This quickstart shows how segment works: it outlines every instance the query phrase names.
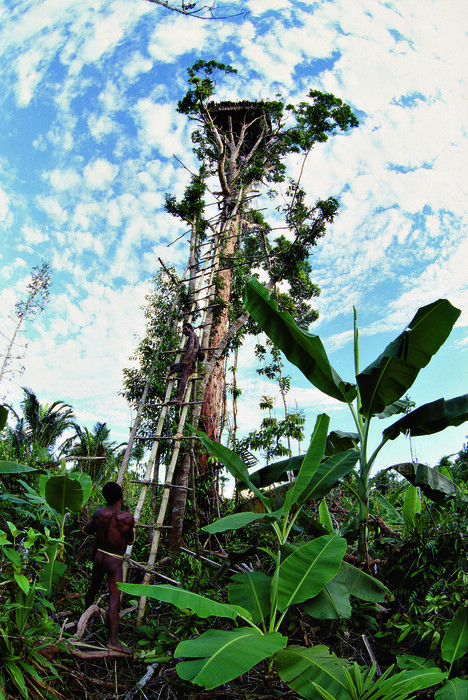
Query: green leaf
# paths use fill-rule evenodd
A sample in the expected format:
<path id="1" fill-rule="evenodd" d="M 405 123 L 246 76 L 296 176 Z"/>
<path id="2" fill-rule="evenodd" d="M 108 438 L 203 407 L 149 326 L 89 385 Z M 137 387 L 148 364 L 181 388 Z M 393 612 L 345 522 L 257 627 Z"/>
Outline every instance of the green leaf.
<path id="1" fill-rule="evenodd" d="M 0 431 L 2 431 L 7 423 L 8 411 L 3 405 L 0 405 Z"/>
<path id="2" fill-rule="evenodd" d="M 393 415 L 405 412 L 408 407 L 414 405 L 410 399 L 400 399 L 391 404 L 384 409 L 382 413 L 377 414 L 377 418 L 381 419 L 385 419 Z"/>
<path id="3" fill-rule="evenodd" d="M 239 529 L 253 522 L 258 521 L 266 520 L 268 521 L 281 519 L 284 515 L 284 511 L 281 507 L 281 509 L 272 513 L 266 513 L 262 514 L 251 512 L 242 512 L 229 515 L 219 519 L 212 523 L 202 528 L 202 530 L 211 534 Z"/>
<path id="4" fill-rule="evenodd" d="M 450 664 L 450 670 L 454 662 L 468 652 L 468 607 L 466 606 L 458 611 L 444 636 L 441 646 L 441 655 L 444 661 Z"/>
<path id="5" fill-rule="evenodd" d="M 191 426 L 194 433 L 200 437 L 202 443 L 210 453 L 216 457 L 228 470 L 235 478 L 245 483 L 251 491 L 263 501 L 265 500 L 263 495 L 250 481 L 247 467 L 237 454 L 228 448 L 217 442 L 210 440 L 205 433 Z"/>
<path id="6" fill-rule="evenodd" d="M 56 560 L 57 552 L 59 545 L 56 542 L 47 548 L 47 555 L 49 560 L 43 567 L 38 578 L 38 588 L 42 590 L 43 594 L 47 597 L 49 596 L 64 574 L 67 568 L 67 564 Z"/>
<path id="7" fill-rule="evenodd" d="M 336 483 L 340 479 L 352 471 L 359 457 L 359 453 L 353 449 L 332 456 L 320 463 L 319 467 L 313 475 L 307 487 L 303 492 L 299 500 L 299 505 L 310 499 L 317 500 L 324 497 Z"/>
<path id="8" fill-rule="evenodd" d="M 16 573 L 14 573 L 14 578 L 16 582 L 22 591 L 26 594 L 28 594 L 30 586 L 29 587 L 29 582 L 26 576 L 22 574 Z"/>
<path id="9" fill-rule="evenodd" d="M 448 400 L 442 398 L 419 407 L 407 414 L 397 422 L 386 428 L 383 432 L 384 437 L 393 440 L 401 434 L 409 433 L 413 436 L 431 435 L 441 431 L 450 426 L 457 426 L 468 420 L 468 393 Z"/>
<path id="10" fill-rule="evenodd" d="M 357 376 L 357 380 L 361 397 L 363 415 L 368 417 L 382 412 L 385 408 L 401 398 L 414 382 L 420 370 L 426 366 L 448 337 L 461 312 L 447 300 L 441 299 L 427 306 L 420 308 L 406 329 L 396 339 L 392 341 L 378 358 Z"/>
<path id="11" fill-rule="evenodd" d="M 224 684 L 244 674 L 258 663 L 286 646 L 287 638 L 276 632 L 264 635 L 256 628 L 249 627 L 227 631 L 210 629 L 198 638 L 181 642 L 175 650 L 174 654 L 176 658 L 187 657 L 197 659 L 179 663 L 176 668 L 178 674 L 181 678 L 203 686 L 208 690 Z"/>
<path id="12" fill-rule="evenodd" d="M 271 578 L 264 573 L 259 571 L 236 574 L 231 577 L 228 588 L 230 602 L 236 605 L 240 605 L 245 608 L 251 613 L 253 622 L 257 624 L 263 620 L 270 612 L 270 594 Z"/>
<path id="13" fill-rule="evenodd" d="M 393 598 L 392 594 L 386 586 L 377 579 L 356 568 L 343 560 L 341 567 L 344 573 L 345 584 L 348 592 L 355 597 L 366 601 L 375 602 L 379 602 L 384 601 L 386 597 Z"/>
<path id="14" fill-rule="evenodd" d="M 255 278 L 251 278 L 247 283 L 244 290 L 244 302 L 247 309 L 253 318 L 272 341 L 285 355 L 290 362 L 299 368 L 309 381 L 322 392 L 342 402 L 349 402 L 355 399 L 356 393 L 356 388 L 354 384 L 343 381 L 330 364 L 325 350 L 319 337 L 299 328 L 290 314 L 286 312 L 279 312 L 277 302 L 271 298 L 268 292 Z"/>
<path id="15" fill-rule="evenodd" d="M 391 467 L 407 479 L 412 484 L 421 488 L 425 496 L 437 503 L 442 503 L 448 498 L 455 496 L 458 492 L 458 488 L 455 483 L 435 469 L 421 463 L 413 463 L 409 462 L 395 465 Z"/>
<path id="16" fill-rule="evenodd" d="M 256 496 L 248 499 L 240 503 L 235 512 L 253 512 L 264 516 L 264 519 L 268 520 L 268 516 L 273 517 L 273 519 L 277 519 L 278 514 L 282 511 L 288 491 L 292 488 L 293 484 L 290 482 L 280 485 L 263 493 L 261 497 Z M 271 512 L 274 507 L 275 511 Z"/>
<path id="17" fill-rule="evenodd" d="M 406 494 L 402 508 L 403 518 L 406 526 L 408 530 L 414 529 L 416 525 L 416 514 L 421 512 L 421 502 L 418 493 L 417 487 L 411 485 Z"/>
<path id="18" fill-rule="evenodd" d="M 334 535 L 335 533 L 329 510 L 326 501 L 324 497 L 320 502 L 318 510 L 319 520 L 321 525 L 325 528 L 329 535 Z"/>
<path id="19" fill-rule="evenodd" d="M 235 620 L 239 614 L 246 619 L 250 619 L 250 614 L 247 610 L 231 605 L 221 603 L 209 599 L 189 591 L 166 584 L 158 585 L 150 585 L 119 583 L 118 586 L 120 590 L 133 596 L 153 598 L 161 601 L 170 603 L 183 610 L 189 609 L 196 613 L 199 617 L 205 618 L 211 616 L 226 618 Z"/>
<path id="20" fill-rule="evenodd" d="M 51 476 L 48 480 L 45 486 L 45 497 L 48 505 L 56 510 L 62 517 L 68 510 L 74 513 L 79 511 L 83 502 L 83 490 L 81 484 L 77 481 L 66 476 Z"/>
<path id="21" fill-rule="evenodd" d="M 22 464 L 14 463 L 7 461 L 0 461 L 0 474 L 15 473 L 22 473 L 38 471 L 36 469 Z"/>
<path id="22" fill-rule="evenodd" d="M 336 574 L 339 568 L 346 549 L 346 542 L 343 538 L 326 536 L 322 536 L 305 544 L 296 550 L 283 561 L 279 568 L 278 591 L 278 610 L 285 611 L 290 605 L 301 602 L 315 596 Z"/>
<path id="23" fill-rule="evenodd" d="M 425 670 L 432 669 L 438 669 L 436 662 L 432 659 L 427 659 L 423 657 L 414 656 L 410 654 L 404 654 L 397 657 L 397 663 L 399 668 L 404 669 L 411 669 L 424 668 Z"/>
<path id="24" fill-rule="evenodd" d="M 384 509 L 389 517 L 391 523 L 402 524 L 405 522 L 399 512 L 395 509 L 393 505 L 388 502 L 382 494 L 375 492 L 374 496 L 376 500 Z"/>
<path id="25" fill-rule="evenodd" d="M 308 614 L 318 619 L 332 619 L 349 618 L 351 614 L 350 595 L 346 587 L 344 570 L 341 566 L 339 570 L 333 579 L 327 583 L 323 589 L 315 597 L 300 604 L 300 607 Z"/>
<path id="26" fill-rule="evenodd" d="M 323 457 L 325 449 L 329 423 L 330 419 L 326 414 L 322 414 L 317 417 L 309 447 L 303 461 L 299 472 L 293 484 L 292 488 L 288 493 L 285 500 L 285 511 L 289 513 L 291 506 L 296 503 L 304 501 L 304 492 L 309 493 L 311 480 L 317 471 Z"/>
<path id="27" fill-rule="evenodd" d="M 326 445 L 325 456 L 329 457 L 333 455 L 341 453 L 350 449 L 354 449 L 360 438 L 358 433 L 354 433 L 339 431 L 331 431 L 328 436 Z"/>
<path id="28" fill-rule="evenodd" d="M 420 668 L 418 669 L 408 670 L 387 679 L 381 689 L 385 692 L 387 686 L 391 685 L 392 689 L 395 694 L 395 700 L 406 700 L 412 693 L 417 692 L 441 683 L 447 677 L 447 673 L 437 668 Z M 377 680 L 376 685 L 379 685 Z"/>
<path id="29" fill-rule="evenodd" d="M 259 488 L 270 486 L 271 484 L 283 481 L 288 481 L 288 472 L 298 472 L 304 459 L 304 455 L 299 455 L 266 466 L 250 474 L 250 482 Z M 249 487 L 241 482 L 237 488 L 241 491 Z"/>
<path id="30" fill-rule="evenodd" d="M 435 700 L 465 700 L 468 696 L 468 680 L 458 678 L 446 680 L 444 685 L 434 693 Z"/>
<path id="31" fill-rule="evenodd" d="M 28 699 L 29 697 L 25 681 L 22 673 L 15 661 L 9 661 L 5 660 L 4 663 L 5 667 L 9 674 L 14 684 L 20 692 L 22 697 Z"/>
<path id="32" fill-rule="evenodd" d="M 321 700 L 321 696 L 314 687 L 313 683 L 326 689 L 335 700 L 351 700 L 351 696 L 347 689 L 343 670 L 348 663 L 336 657 L 326 646 L 317 645 L 310 648 L 299 646 L 289 646 L 284 650 L 276 653 L 274 659 L 276 668 L 282 680 L 301 696 L 310 700 Z"/>
<path id="33" fill-rule="evenodd" d="M 82 506 L 85 505 L 91 495 L 92 487 L 93 486 L 91 477 L 87 474 L 82 472 L 72 472 L 68 474 L 69 478 L 77 480 L 81 485 L 83 491 L 83 495 Z"/>

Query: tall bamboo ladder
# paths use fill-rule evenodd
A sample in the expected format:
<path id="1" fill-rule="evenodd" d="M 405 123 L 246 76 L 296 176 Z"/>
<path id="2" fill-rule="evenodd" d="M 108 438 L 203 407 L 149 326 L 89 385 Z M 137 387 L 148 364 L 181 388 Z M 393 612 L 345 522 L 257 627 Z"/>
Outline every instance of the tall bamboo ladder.
<path id="1" fill-rule="evenodd" d="M 170 405 L 168 404 L 176 379 L 168 378 L 164 401 L 160 406 L 158 422 L 144 476 L 140 483 L 142 487 L 134 514 L 136 527 L 144 527 L 153 530 L 153 534 L 149 557 L 145 567 L 144 584 L 150 583 L 154 570 L 162 530 L 169 526 L 164 526 L 170 494 L 172 488 L 185 488 L 172 484 L 172 482 L 183 439 L 193 440 L 196 436 L 183 436 L 189 410 L 194 405 L 196 415 L 193 419 L 195 423 L 201 412 L 202 403 L 191 399 L 196 399 L 196 385 L 197 375 L 192 375 L 189 379 L 182 402 L 180 414 L 175 435 L 166 437 L 163 432 Z M 205 243 L 210 247 L 205 257 L 205 265 L 200 271 L 192 259 L 180 284 L 188 282 L 193 292 L 192 308 L 187 320 L 191 321 L 195 308 L 202 313 L 202 321 L 200 325 L 203 329 L 200 344 L 202 348 L 207 349 L 209 340 L 213 314 L 212 302 L 215 295 L 215 275 L 219 268 L 220 242 L 224 227 L 214 235 Z M 139 522 L 149 488 L 157 485 L 163 486 L 159 512 L 155 522 L 149 525 L 144 525 Z M 164 440 L 171 440 L 173 444 L 172 456 L 165 475 L 164 483 L 160 484 L 158 480 L 159 463 L 158 459 Z M 141 624 L 146 609 L 146 597 L 141 597 L 137 617 L 137 625 Z M 184 351 L 185 339 L 183 339 L 176 360 L 178 362 Z M 125 558 L 130 559 L 133 547 L 128 545 Z M 128 562 L 124 561 L 124 581 L 128 570 Z M 120 481 L 124 475 L 119 475 Z"/>

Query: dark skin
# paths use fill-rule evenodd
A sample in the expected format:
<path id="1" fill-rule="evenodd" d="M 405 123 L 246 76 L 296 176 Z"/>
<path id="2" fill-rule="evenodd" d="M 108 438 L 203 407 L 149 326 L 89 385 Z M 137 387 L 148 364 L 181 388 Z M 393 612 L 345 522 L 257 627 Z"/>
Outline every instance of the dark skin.
<path id="1" fill-rule="evenodd" d="M 87 535 L 95 534 L 95 555 L 90 586 L 85 598 L 85 608 L 88 609 L 93 603 L 98 595 L 103 578 L 107 575 L 109 594 L 108 618 L 109 636 L 107 647 L 112 650 L 128 653 L 132 653 L 131 649 L 122 645 L 118 638 L 118 627 L 120 607 L 120 593 L 117 584 L 123 581 L 123 559 L 112 556 L 114 554 L 123 557 L 127 544 L 132 544 L 135 538 L 134 529 L 134 518 L 132 514 L 121 510 L 123 502 L 120 498 L 119 500 L 95 511 L 92 517 L 83 527 L 83 532 Z M 101 549 L 110 554 L 99 551 Z"/>
<path id="2" fill-rule="evenodd" d="M 184 325 L 182 330 L 183 334 L 189 338 L 183 360 L 170 366 L 169 375 L 181 371 L 182 373 L 177 396 L 173 403 L 179 403 L 182 401 L 189 376 L 194 372 L 197 360 L 197 356 L 200 346 L 198 338 L 194 331 L 191 327 Z"/>

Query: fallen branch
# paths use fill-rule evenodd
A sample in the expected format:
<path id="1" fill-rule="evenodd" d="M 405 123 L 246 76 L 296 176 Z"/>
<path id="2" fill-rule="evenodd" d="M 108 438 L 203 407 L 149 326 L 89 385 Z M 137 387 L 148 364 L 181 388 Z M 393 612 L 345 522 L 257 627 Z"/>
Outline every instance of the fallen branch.
<path id="1" fill-rule="evenodd" d="M 159 664 L 155 663 L 149 666 L 144 676 L 138 682 L 135 687 L 126 694 L 124 700 L 132 700 L 135 695 L 150 681 L 154 674 Z"/>

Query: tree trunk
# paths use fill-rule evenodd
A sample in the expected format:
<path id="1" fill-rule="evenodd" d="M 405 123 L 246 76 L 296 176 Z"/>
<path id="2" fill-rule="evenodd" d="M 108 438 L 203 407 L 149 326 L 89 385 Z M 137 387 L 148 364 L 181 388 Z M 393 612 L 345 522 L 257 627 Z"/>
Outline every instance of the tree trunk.
<path id="1" fill-rule="evenodd" d="M 183 545 L 183 526 L 187 496 L 191 459 L 190 453 L 186 453 L 182 457 L 178 466 L 174 482 L 174 487 L 171 492 L 171 497 L 170 501 L 171 507 L 171 523 L 172 529 L 169 535 L 169 546 L 173 551 L 177 551 Z"/>

